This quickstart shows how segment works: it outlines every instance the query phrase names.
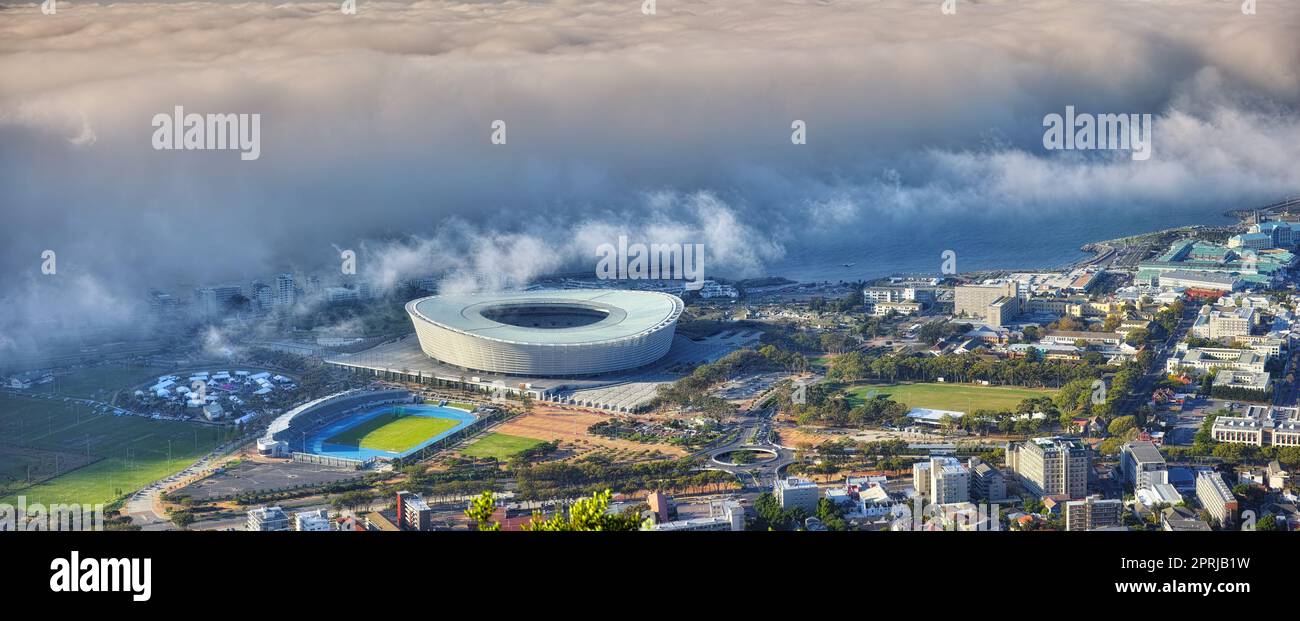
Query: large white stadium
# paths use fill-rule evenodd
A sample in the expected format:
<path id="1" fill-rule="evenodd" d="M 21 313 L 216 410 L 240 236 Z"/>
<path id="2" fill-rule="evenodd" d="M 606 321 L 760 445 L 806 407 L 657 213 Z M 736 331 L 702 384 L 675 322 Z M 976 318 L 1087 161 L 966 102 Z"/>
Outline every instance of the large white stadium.
<path id="1" fill-rule="evenodd" d="M 666 355 L 673 342 L 676 323 L 685 306 L 679 297 L 663 293 L 621 290 L 545 290 L 537 291 L 433 296 L 410 301 L 406 306 L 424 354 L 443 362 L 467 369 L 515 375 L 543 377 L 608 373 L 647 365 Z"/>

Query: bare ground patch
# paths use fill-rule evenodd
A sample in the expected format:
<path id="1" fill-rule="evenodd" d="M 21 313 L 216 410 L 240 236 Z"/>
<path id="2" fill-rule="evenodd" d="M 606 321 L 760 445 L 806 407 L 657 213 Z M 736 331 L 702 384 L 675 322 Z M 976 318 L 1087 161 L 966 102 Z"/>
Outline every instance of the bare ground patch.
<path id="1" fill-rule="evenodd" d="M 549 441 L 559 441 L 561 446 L 568 445 L 578 454 L 603 449 L 629 455 L 633 455 L 657 450 L 667 456 L 681 456 L 686 454 L 682 448 L 666 444 L 650 444 L 598 436 L 586 433 L 589 426 L 610 418 L 606 415 L 588 410 L 562 408 L 537 405 L 532 412 L 521 415 L 493 428 L 495 432 Z"/>

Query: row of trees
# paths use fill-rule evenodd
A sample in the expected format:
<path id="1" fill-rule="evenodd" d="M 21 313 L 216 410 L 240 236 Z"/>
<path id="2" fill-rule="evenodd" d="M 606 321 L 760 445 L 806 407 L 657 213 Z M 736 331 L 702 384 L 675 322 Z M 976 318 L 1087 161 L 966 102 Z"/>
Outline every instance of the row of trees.
<path id="1" fill-rule="evenodd" d="M 709 392 L 719 383 L 743 373 L 770 371 L 775 370 L 800 371 L 807 368 L 807 360 L 803 355 L 771 345 L 765 345 L 756 350 L 747 348 L 734 351 L 711 363 L 698 366 L 690 375 L 658 388 L 657 403 L 690 407 L 700 410 L 709 415 L 720 417 L 735 408 L 723 399 L 711 396 Z"/>
<path id="2" fill-rule="evenodd" d="M 1057 387 L 1078 379 L 1096 379 L 1102 376 L 1102 369 L 1095 366 L 1059 361 L 1045 361 L 1030 359 L 1004 360 L 992 359 L 969 354 L 953 354 L 937 356 L 926 356 L 910 354 L 890 354 L 877 357 L 861 352 L 849 352 L 834 358 L 827 379 L 846 382 L 874 379 L 890 382 L 905 381 L 933 382 L 939 378 L 959 382 L 987 381 L 991 383 L 1036 387 Z"/>
<path id="3" fill-rule="evenodd" d="M 817 424 L 832 426 L 862 427 L 867 425 L 906 424 L 909 408 L 904 404 L 881 397 L 867 399 L 859 405 L 852 406 L 837 389 L 834 396 L 826 395 L 829 387 L 820 383 L 806 390 L 810 397 L 805 404 L 793 404 L 789 406 L 800 425 Z"/>
<path id="4" fill-rule="evenodd" d="M 571 463 L 561 462 L 549 462 L 526 466 L 516 470 L 517 494 L 523 499 L 550 499 L 597 492 L 607 488 L 617 492 L 630 493 L 646 489 L 678 490 L 715 487 L 720 490 L 735 483 L 734 477 L 722 471 L 699 471 L 690 459 L 664 460 L 631 464 L 618 464 L 602 460 L 588 458 Z"/>
<path id="5" fill-rule="evenodd" d="M 630 531 L 639 530 L 643 524 L 638 506 L 617 514 L 609 512 L 613 492 L 606 489 L 576 501 L 565 511 L 559 511 L 548 517 L 538 512 L 522 528 L 529 531 Z M 500 523 L 493 520 L 497 505 L 495 494 L 489 490 L 472 499 L 464 514 L 473 521 L 479 531 L 500 531 Z"/>

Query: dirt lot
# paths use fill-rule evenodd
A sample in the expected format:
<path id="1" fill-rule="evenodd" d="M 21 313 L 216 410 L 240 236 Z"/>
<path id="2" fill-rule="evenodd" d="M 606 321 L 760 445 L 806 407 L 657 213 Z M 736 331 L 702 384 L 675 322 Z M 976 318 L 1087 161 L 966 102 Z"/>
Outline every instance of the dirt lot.
<path id="1" fill-rule="evenodd" d="M 890 440 L 901 440 L 911 443 L 940 443 L 970 441 L 974 438 L 945 437 L 937 434 L 909 433 L 871 429 L 844 429 L 836 433 L 832 430 L 809 427 L 778 427 L 782 445 L 798 448 L 812 448 L 831 440 L 848 439 L 858 442 L 870 442 Z M 988 437 L 980 440 L 988 441 Z"/>
<path id="2" fill-rule="evenodd" d="M 775 430 L 779 433 L 780 445 L 801 449 L 810 449 L 830 440 L 843 436 L 837 436 L 817 433 L 807 428 L 779 427 Z"/>
<path id="3" fill-rule="evenodd" d="M 588 434 L 586 430 L 589 426 L 607 419 L 607 415 L 581 409 L 571 409 L 537 404 L 531 413 L 522 415 L 492 429 L 495 432 L 550 441 L 558 440 L 563 444 L 573 445 L 576 450 L 601 448 L 634 453 L 657 450 L 666 455 L 677 456 L 686 454 L 681 448 L 665 444 L 648 444 L 624 440 L 612 439 Z"/>

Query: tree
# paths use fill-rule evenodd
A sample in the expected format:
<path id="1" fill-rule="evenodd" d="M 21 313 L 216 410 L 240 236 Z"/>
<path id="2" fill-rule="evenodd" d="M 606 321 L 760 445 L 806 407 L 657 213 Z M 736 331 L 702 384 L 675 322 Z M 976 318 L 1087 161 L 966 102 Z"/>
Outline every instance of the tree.
<path id="1" fill-rule="evenodd" d="M 186 531 L 190 525 L 194 523 L 195 519 L 192 513 L 187 511 L 176 511 L 171 514 L 170 518 L 174 525 Z"/>
<path id="2" fill-rule="evenodd" d="M 1110 422 L 1107 429 L 1110 435 L 1115 436 L 1123 436 L 1130 430 L 1134 429 L 1136 425 L 1134 416 L 1122 416 L 1116 418 Z"/>
<path id="3" fill-rule="evenodd" d="M 364 508 L 368 508 L 374 498 L 374 494 L 368 490 L 355 490 L 346 492 L 336 500 L 342 507 L 346 507 L 355 513 L 359 509 Z"/>
<path id="4" fill-rule="evenodd" d="M 638 530 L 642 524 L 641 516 L 635 513 L 623 514 L 609 514 L 607 511 L 612 498 L 612 491 L 607 489 L 602 492 L 593 493 L 591 497 L 578 500 L 570 507 L 567 516 L 562 513 L 557 513 L 550 518 L 544 518 L 539 514 L 535 514 L 524 528 L 530 531 L 629 531 Z"/>
<path id="5" fill-rule="evenodd" d="M 1149 331 L 1143 327 L 1129 331 L 1125 337 L 1125 342 L 1133 347 L 1137 347 L 1150 340 L 1152 337 Z"/>
<path id="6" fill-rule="evenodd" d="M 1064 314 L 1056 323 L 1056 329 L 1063 331 L 1082 331 L 1086 329 L 1086 324 L 1074 318 Z"/>
<path id="7" fill-rule="evenodd" d="M 757 520 L 755 526 L 762 530 L 768 530 L 775 529 L 779 526 L 783 526 L 783 512 L 779 504 L 772 493 L 766 492 L 759 495 L 754 504 Z"/>
<path id="8" fill-rule="evenodd" d="M 464 512 L 467 517 L 474 520 L 479 531 L 500 531 L 500 523 L 491 521 L 496 508 L 495 494 L 490 490 L 485 490 L 478 496 L 472 499 L 468 507 Z"/>
<path id="9" fill-rule="evenodd" d="M 1122 320 L 1122 316 L 1118 314 L 1111 314 L 1106 317 L 1102 326 L 1102 331 L 1107 332 L 1113 332 L 1120 327 Z"/>
<path id="10" fill-rule="evenodd" d="M 816 517 L 830 530 L 835 531 L 843 531 L 848 529 L 847 523 L 843 518 L 843 509 L 836 503 L 827 498 L 821 498 L 818 502 Z"/>

